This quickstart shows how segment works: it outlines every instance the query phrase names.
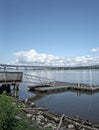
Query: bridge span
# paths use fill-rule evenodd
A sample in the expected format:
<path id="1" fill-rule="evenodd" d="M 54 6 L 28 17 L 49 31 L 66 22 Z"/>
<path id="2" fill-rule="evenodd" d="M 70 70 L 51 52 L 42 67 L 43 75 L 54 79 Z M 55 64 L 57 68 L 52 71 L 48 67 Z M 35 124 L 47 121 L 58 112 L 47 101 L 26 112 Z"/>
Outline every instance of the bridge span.
<path id="1" fill-rule="evenodd" d="M 88 66 L 90 65 L 82 66 L 45 66 L 41 65 L 43 66 L 39 65 L 21 65 L 7 64 L 0 64 L 0 70 L 10 70 L 8 69 L 12 70 L 10 69 L 15 70 L 22 70 L 20 69 L 27 70 L 63 70 L 78 69 L 99 69 L 99 65 L 92 65 Z"/>
<path id="2" fill-rule="evenodd" d="M 30 70 L 28 69 L 36 70 L 49 69 L 55 68 L 51 66 L 40 66 L 26 65 L 19 65 L 5 64 L 0 64 L 0 69 L 3 70 L 10 70 L 8 69 L 12 70 L 10 69 L 14 70 L 12 69 L 17 70 L 23 69 L 26 70 Z"/>

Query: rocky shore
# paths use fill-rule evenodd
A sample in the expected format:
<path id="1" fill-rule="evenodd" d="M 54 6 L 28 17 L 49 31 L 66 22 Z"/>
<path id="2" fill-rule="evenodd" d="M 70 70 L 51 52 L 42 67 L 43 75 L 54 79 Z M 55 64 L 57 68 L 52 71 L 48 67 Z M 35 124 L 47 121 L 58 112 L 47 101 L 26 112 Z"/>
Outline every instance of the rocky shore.
<path id="1" fill-rule="evenodd" d="M 37 126 L 38 124 L 42 129 L 49 128 L 52 130 L 99 130 L 99 124 L 97 124 L 93 123 L 88 120 L 84 120 L 79 117 L 80 116 L 69 117 L 63 114 L 63 115 L 52 113 L 49 112 L 47 108 L 41 107 L 37 107 L 34 102 L 31 101 L 27 99 L 23 100 L 25 101 L 21 101 L 24 103 L 24 107 L 22 108 L 26 116 L 30 119 L 31 124 L 31 126 L 33 122 L 36 122 Z"/>

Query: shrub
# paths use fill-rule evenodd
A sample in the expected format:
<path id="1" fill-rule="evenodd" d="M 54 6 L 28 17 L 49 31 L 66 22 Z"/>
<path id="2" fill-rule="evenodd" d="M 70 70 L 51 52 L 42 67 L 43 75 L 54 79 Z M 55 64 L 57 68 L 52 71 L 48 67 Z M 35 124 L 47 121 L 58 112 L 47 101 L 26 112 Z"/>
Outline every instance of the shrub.
<path id="1" fill-rule="evenodd" d="M 5 91 L 1 96 L 0 94 L 0 130 L 23 130 L 21 129 L 26 128 L 27 122 L 28 121 L 24 118 L 16 118 L 20 113 L 21 112 L 20 109 L 21 111 L 20 107 L 17 107 L 17 106 L 14 99 L 11 97 L 6 95 Z"/>

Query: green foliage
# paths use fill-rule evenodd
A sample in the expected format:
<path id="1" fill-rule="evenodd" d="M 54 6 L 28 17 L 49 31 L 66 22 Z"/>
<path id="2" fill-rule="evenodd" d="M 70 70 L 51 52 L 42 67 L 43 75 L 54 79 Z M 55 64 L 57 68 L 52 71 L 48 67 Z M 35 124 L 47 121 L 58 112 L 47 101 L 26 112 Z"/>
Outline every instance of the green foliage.
<path id="1" fill-rule="evenodd" d="M 23 130 L 21 129 L 26 128 L 27 120 L 24 118 L 19 118 L 19 119 L 15 117 L 19 117 L 17 116 L 20 115 L 20 107 L 17 107 L 16 103 L 13 99 L 12 97 L 7 96 L 5 92 L 1 95 L 0 96 L 0 130 Z"/>

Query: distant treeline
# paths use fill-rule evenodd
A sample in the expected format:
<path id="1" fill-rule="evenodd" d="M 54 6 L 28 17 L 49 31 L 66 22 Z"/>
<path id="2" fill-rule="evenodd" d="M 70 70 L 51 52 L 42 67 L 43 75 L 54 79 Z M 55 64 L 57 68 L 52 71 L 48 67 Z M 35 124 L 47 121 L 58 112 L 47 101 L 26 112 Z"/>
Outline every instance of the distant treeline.
<path id="1" fill-rule="evenodd" d="M 81 69 L 99 69 L 99 65 L 94 65 L 90 66 L 81 66 L 69 67 L 49 67 L 46 69 L 55 70 L 68 70 Z"/>

